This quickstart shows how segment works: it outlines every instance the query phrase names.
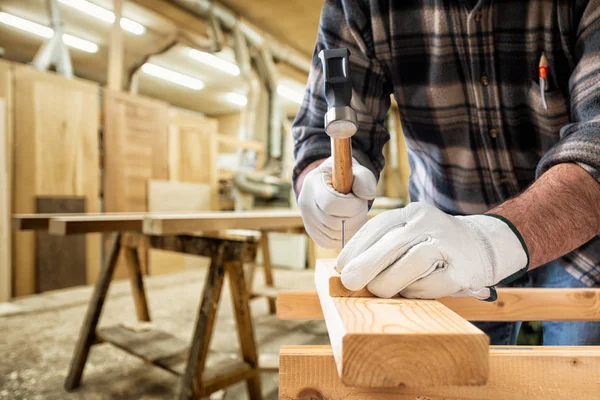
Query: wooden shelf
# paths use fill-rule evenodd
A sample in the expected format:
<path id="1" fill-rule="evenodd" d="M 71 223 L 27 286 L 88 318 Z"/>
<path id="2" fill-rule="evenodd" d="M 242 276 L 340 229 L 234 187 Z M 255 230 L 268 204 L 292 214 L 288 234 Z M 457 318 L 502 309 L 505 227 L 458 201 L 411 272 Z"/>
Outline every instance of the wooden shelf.
<path id="1" fill-rule="evenodd" d="M 109 343 L 133 355 L 176 375 L 183 375 L 187 361 L 188 343 L 167 332 L 158 329 L 136 330 L 120 325 L 99 328 L 96 334 L 99 342 Z M 232 359 L 229 354 L 221 354 L 210 351 L 207 363 L 207 369 L 203 372 L 204 392 L 211 393 L 234 382 L 246 379 L 254 373 L 249 364 L 239 359 Z"/>

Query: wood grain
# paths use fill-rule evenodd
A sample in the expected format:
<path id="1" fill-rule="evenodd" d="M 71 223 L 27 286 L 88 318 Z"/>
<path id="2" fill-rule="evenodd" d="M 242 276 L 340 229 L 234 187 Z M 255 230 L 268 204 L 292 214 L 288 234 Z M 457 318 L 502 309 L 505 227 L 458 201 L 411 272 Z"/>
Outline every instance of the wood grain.
<path id="1" fill-rule="evenodd" d="M 225 212 L 203 213 L 190 213 L 154 215 L 150 215 L 145 218 L 143 225 L 143 232 L 147 234 L 169 234 L 232 229 L 239 229 L 260 230 L 274 228 L 290 228 L 303 227 L 303 223 L 299 211 L 276 210 L 278 211 Z"/>
<path id="2" fill-rule="evenodd" d="M 317 399 L 338 400 L 358 399 L 363 400 L 521 400 L 562 400 L 566 399 L 593 400 L 600 398 L 600 382 L 597 377 L 600 366 L 600 347 L 490 347 L 490 370 L 487 385 L 481 386 L 409 388 L 368 389 L 354 388 L 343 384 L 337 375 L 333 351 L 330 346 L 282 346 L 280 351 L 279 400 L 297 400 Z M 429 368 L 425 367 L 420 371 L 425 374 Z"/>
<path id="3" fill-rule="evenodd" d="M 168 139 L 169 153 L 168 163 L 169 167 L 169 179 L 175 181 L 208 184 L 210 188 L 211 202 L 209 210 L 218 211 L 218 204 L 217 149 L 216 137 L 218 129 L 218 121 L 189 111 L 172 108 L 169 111 L 169 135 Z"/>
<path id="4" fill-rule="evenodd" d="M 99 211 L 100 180 L 98 127 L 99 113 L 99 89 L 96 84 L 76 79 L 68 79 L 50 72 L 42 72 L 26 66 L 15 66 L 14 71 L 15 137 L 14 180 L 14 213 L 34 213 L 36 196 L 85 196 L 88 213 Z M 15 282 L 15 295 L 33 294 L 35 287 L 35 238 L 33 232 L 17 232 L 14 237 L 14 248 Z M 99 239 L 97 235 L 88 235 L 87 240 L 87 277 L 93 282 L 99 270 L 100 254 Z"/>
<path id="5" fill-rule="evenodd" d="M 13 241 L 13 234 L 10 230 L 10 219 L 13 208 L 13 156 L 14 152 L 13 123 L 13 70 L 12 63 L 0 60 L 0 109 L 0 155 L 0 204 L 0 239 L 0 302 L 5 302 L 11 299 L 13 295 L 13 253 L 12 249 Z"/>
<path id="6" fill-rule="evenodd" d="M 142 230 L 142 224 L 145 213 L 108 213 L 106 214 L 98 214 L 92 215 L 88 214 L 68 216 L 58 216 L 49 219 L 48 225 L 48 229 L 51 234 L 60 235 L 68 235 L 92 232 L 138 232 Z"/>
<path id="7" fill-rule="evenodd" d="M 84 235 L 74 235 L 67 237 L 54 236 L 45 231 L 36 231 L 36 268 L 35 272 L 36 286 L 36 292 L 42 292 L 86 284 L 86 241 Z M 55 197 L 49 196 L 36 197 L 36 211 L 44 213 L 56 212 L 61 213 L 72 212 L 84 212 L 86 206 L 84 197 L 68 196 Z"/>
<path id="8" fill-rule="evenodd" d="M 339 192 L 345 194 L 349 193 L 352 189 L 353 180 L 352 163 L 351 138 L 346 139 L 332 139 L 332 153 L 333 161 L 332 184 L 334 189 Z"/>
<path id="9" fill-rule="evenodd" d="M 168 104 L 159 101 L 117 92 L 106 90 L 104 94 L 104 112 L 105 172 L 104 176 L 105 212 L 142 212 L 147 211 L 147 180 L 152 179 L 168 180 L 167 122 Z"/>
<path id="10" fill-rule="evenodd" d="M 511 288 L 498 289 L 498 300 L 494 302 L 485 302 L 470 298 L 441 298 L 437 300 L 464 318 L 472 321 L 600 321 L 600 289 L 579 289 L 561 288 L 553 289 L 535 288 L 531 289 Z M 324 318 L 316 292 L 290 291 L 279 291 L 277 302 L 278 318 L 286 320 L 323 320 Z"/>
<path id="11" fill-rule="evenodd" d="M 440 303 L 433 300 L 386 299 L 372 298 L 334 298 L 329 295 L 329 278 L 332 272 L 330 266 L 317 261 L 315 281 L 341 380 L 344 384 L 361 387 L 426 387 L 450 385 L 482 385 L 486 382 L 488 370 L 488 351 L 489 339 L 487 335 Z"/>
<path id="12" fill-rule="evenodd" d="M 0 302 L 7 302 L 12 296 L 12 245 L 10 225 L 11 213 L 11 198 L 12 186 L 9 160 L 13 159 L 8 155 L 12 153 L 9 140 L 6 124 L 6 116 L 5 99 L 0 97 Z M 0 85 L 2 85 L 2 71 L 0 68 Z M 3 95 L 0 89 L 0 96 Z"/>
<path id="13" fill-rule="evenodd" d="M 210 211 L 212 206 L 212 189 L 210 184 L 167 181 L 150 180 L 148 184 L 148 210 L 151 212 L 187 212 Z M 182 254 L 151 249 L 148 255 L 148 270 L 150 275 L 156 275 L 170 273 L 183 270 L 187 268 L 198 268 L 207 267 L 209 263 L 209 259 L 202 257 L 191 256 Z"/>
<path id="14" fill-rule="evenodd" d="M 456 312 L 464 318 L 473 321 L 547 321 L 558 320 L 589 321 L 600 320 L 600 289 L 546 288 L 498 288 L 498 299 L 494 302 L 488 302 L 480 301 L 474 298 L 460 298 L 448 297 L 437 299 L 443 304 Z M 335 258 L 321 261 L 330 270 L 329 285 L 329 294 L 333 297 L 376 297 L 365 288 L 355 292 L 350 291 L 343 286 L 339 274 L 334 271 Z"/>
<path id="15" fill-rule="evenodd" d="M 323 320 L 324 316 L 321 307 L 317 293 L 314 291 L 302 291 L 280 290 L 277 294 L 277 318 L 283 320 Z"/>

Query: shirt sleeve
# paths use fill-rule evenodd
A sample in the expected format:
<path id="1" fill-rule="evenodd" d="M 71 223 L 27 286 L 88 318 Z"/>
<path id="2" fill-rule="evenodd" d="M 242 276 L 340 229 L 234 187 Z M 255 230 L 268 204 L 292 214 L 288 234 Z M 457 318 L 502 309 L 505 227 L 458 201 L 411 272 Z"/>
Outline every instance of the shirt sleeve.
<path id="1" fill-rule="evenodd" d="M 374 49 L 373 23 L 378 24 L 372 16 L 367 2 L 363 0 L 327 0 L 323 6 L 317 39 L 312 59 L 312 64 L 304 99 L 293 125 L 294 151 L 295 162 L 293 173 L 293 185 L 295 189 L 298 175 L 311 163 L 317 160 L 329 157 L 331 153 L 330 139 L 324 129 L 324 116 L 327 110 L 327 104 L 324 95 L 322 69 L 318 54 L 323 49 L 346 47 L 350 50 L 350 66 L 353 89 L 352 108 L 356 111 L 359 126 L 357 132 L 352 138 L 353 156 L 364 166 L 368 168 L 378 177 L 384 166 L 383 146 L 389 139 L 389 134 L 384 125 L 385 118 L 390 105 L 390 97 L 392 87 L 388 79 L 389 75 L 376 57 Z"/>
<path id="2" fill-rule="evenodd" d="M 561 129 L 559 142 L 544 155 L 539 164 L 537 170 L 538 177 L 553 166 L 562 163 L 577 163 L 600 182 L 600 10 L 600 0 L 578 1 L 574 9 L 574 14 L 579 17 L 575 23 L 575 42 L 574 53 L 576 65 L 569 81 L 571 110 L 571 122 Z"/>

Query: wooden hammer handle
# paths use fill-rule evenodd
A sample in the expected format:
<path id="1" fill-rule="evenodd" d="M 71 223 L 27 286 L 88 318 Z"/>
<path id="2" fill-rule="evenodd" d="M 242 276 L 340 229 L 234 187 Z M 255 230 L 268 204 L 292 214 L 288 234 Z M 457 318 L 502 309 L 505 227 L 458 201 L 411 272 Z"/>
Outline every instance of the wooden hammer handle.
<path id="1" fill-rule="evenodd" d="M 348 139 L 332 139 L 333 170 L 332 179 L 333 188 L 337 191 L 343 194 L 351 193 L 353 181 L 352 164 L 351 139 L 347 138 Z"/>

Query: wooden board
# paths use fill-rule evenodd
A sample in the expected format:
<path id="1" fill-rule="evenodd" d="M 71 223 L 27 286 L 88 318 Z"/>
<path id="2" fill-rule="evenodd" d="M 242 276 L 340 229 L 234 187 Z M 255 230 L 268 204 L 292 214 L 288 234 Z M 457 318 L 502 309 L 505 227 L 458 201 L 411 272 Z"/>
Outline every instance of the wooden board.
<path id="1" fill-rule="evenodd" d="M 90 214 L 67 216 L 59 216 L 50 219 L 48 223 L 48 229 L 51 234 L 60 235 L 68 235 L 92 232 L 133 232 L 141 231 L 144 213 L 112 213 L 108 214 L 104 214 L 88 215 Z"/>
<path id="2" fill-rule="evenodd" d="M 169 234 L 232 229 L 239 229 L 260 230 L 274 228 L 299 228 L 304 226 L 299 211 L 278 210 L 274 211 L 228 212 L 200 213 L 165 214 L 159 215 L 147 215 L 144 220 L 143 227 L 143 232 L 149 234 Z"/>
<path id="3" fill-rule="evenodd" d="M 147 211 L 148 198 L 147 193 L 147 182 L 151 179 L 168 179 L 167 120 L 168 105 L 164 102 L 112 91 L 104 90 L 104 132 L 105 154 L 104 195 L 106 212 L 142 212 Z"/>
<path id="4" fill-rule="evenodd" d="M 498 293 L 498 299 L 494 302 L 485 302 L 470 298 L 441 298 L 437 300 L 464 318 L 471 321 L 600 321 L 600 289 L 540 288 L 499 288 Z M 279 291 L 277 303 L 278 318 L 284 320 L 324 320 L 317 292 L 287 291 Z"/>
<path id="5" fill-rule="evenodd" d="M 345 400 L 351 399 L 370 400 L 558 400 L 570 399 L 593 400 L 600 398 L 600 382 L 598 378 L 600 367 L 600 347 L 490 347 L 490 370 L 487 386 L 411 388 L 364 389 L 350 387 L 343 384 L 337 375 L 333 351 L 330 346 L 282 346 L 280 353 L 279 400 L 308 399 Z M 426 372 L 425 368 L 419 372 Z"/>
<path id="6" fill-rule="evenodd" d="M 12 259 L 11 255 L 12 251 L 12 246 L 10 226 L 11 210 L 11 178 L 9 170 L 10 167 L 8 154 L 10 150 L 9 140 L 6 125 L 5 99 L 0 97 L 0 302 L 7 302 L 12 296 Z"/>
<path id="7" fill-rule="evenodd" d="M 211 187 L 207 184 L 154 180 L 148 181 L 148 211 L 153 212 L 189 212 L 210 211 L 211 207 Z"/>
<path id="8" fill-rule="evenodd" d="M 169 212 L 178 211 L 182 212 L 199 211 L 206 211 L 211 209 L 212 205 L 212 196 L 210 184 L 149 180 L 148 210 L 152 212 Z M 148 273 L 151 275 L 157 275 L 171 273 L 183 270 L 189 268 L 198 268 L 207 267 L 210 263 L 210 259 L 206 258 L 153 249 L 149 249 Z"/>
<path id="9" fill-rule="evenodd" d="M 12 280 L 13 282 L 12 263 L 12 244 L 13 240 L 12 235 L 8 228 L 13 205 L 13 155 L 14 151 L 13 140 L 13 72 L 12 63 L 0 60 L 0 98 L 2 101 L 0 105 L 0 150 L 0 159 L 3 160 L 0 165 L 0 204 L 0 224 L 0 302 L 8 301 L 13 295 Z"/>
<path id="10" fill-rule="evenodd" d="M 456 385 L 485 385 L 488 372 L 489 336 L 440 303 L 434 300 L 389 299 L 348 297 L 344 298 L 332 298 L 329 293 L 329 279 L 332 273 L 337 273 L 328 264 L 317 261 L 315 282 L 341 381 L 349 386 L 368 387 L 426 387 Z"/>
<path id="11" fill-rule="evenodd" d="M 86 243 L 84 235 L 74 235 L 67 237 L 55 236 L 43 231 L 36 231 L 36 293 L 86 284 Z M 46 197 L 36 197 L 36 211 L 43 213 L 67 213 L 84 212 L 86 207 L 84 197 Z"/>
<path id="12" fill-rule="evenodd" d="M 197 113 L 171 108 L 169 112 L 169 180 L 208 184 L 211 189 L 211 205 L 210 210 L 218 210 L 218 182 L 216 164 L 217 148 L 216 137 L 218 126 L 217 120 L 205 117 Z"/>
<path id="13" fill-rule="evenodd" d="M 15 146 L 14 213 L 34 213 L 36 196 L 85 196 L 88 212 L 99 212 L 100 181 L 98 128 L 99 110 L 99 89 L 96 84 L 76 79 L 67 79 L 51 72 L 41 72 L 27 66 L 14 66 L 14 111 Z M 33 293 L 35 289 L 35 238 L 33 232 L 17 232 L 14 237 L 14 269 L 15 295 L 23 295 Z M 100 255 L 99 239 L 97 235 L 88 235 L 87 239 L 87 276 L 90 281 L 94 281 L 99 269 Z"/>

